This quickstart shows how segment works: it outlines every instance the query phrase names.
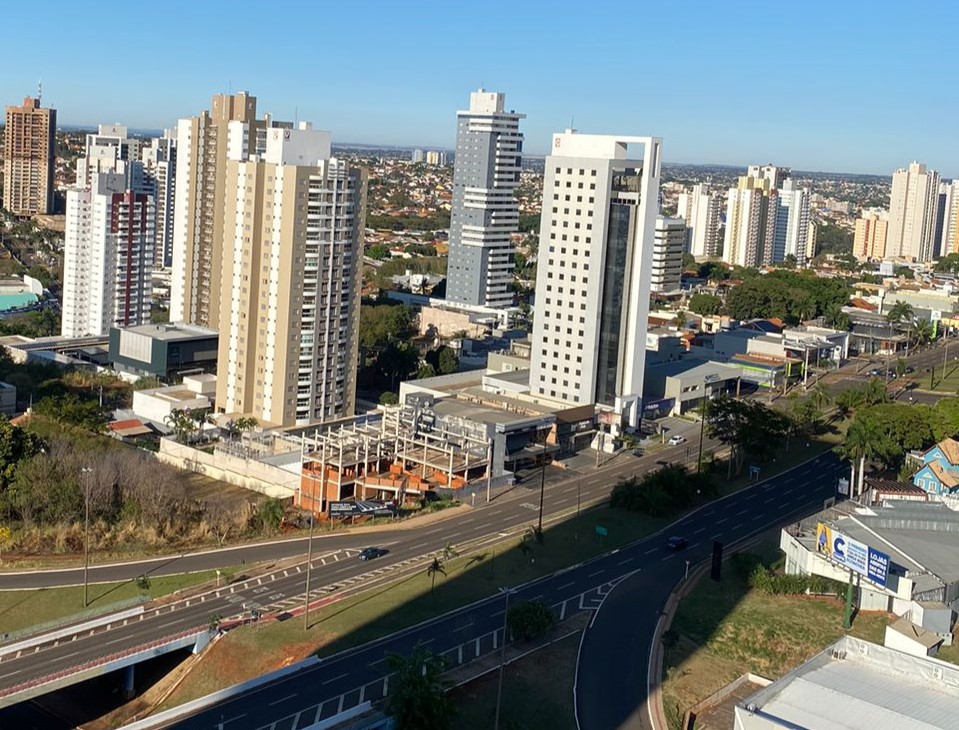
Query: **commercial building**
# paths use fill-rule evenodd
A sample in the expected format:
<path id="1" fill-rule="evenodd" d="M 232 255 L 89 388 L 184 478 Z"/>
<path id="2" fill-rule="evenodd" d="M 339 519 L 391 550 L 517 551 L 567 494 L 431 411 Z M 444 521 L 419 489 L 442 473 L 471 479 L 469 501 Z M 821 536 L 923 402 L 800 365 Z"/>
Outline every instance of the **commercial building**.
<path id="1" fill-rule="evenodd" d="M 670 415 L 677 416 L 700 408 L 703 401 L 724 393 L 738 394 L 743 372 L 742 368 L 694 358 L 648 366 L 644 382 L 644 404 L 647 409 L 655 405 L 657 411 Z"/>
<path id="2" fill-rule="evenodd" d="M 735 707 L 734 730 L 764 730 L 810 728 L 817 730 L 949 730 L 956 726 L 956 706 L 959 701 L 959 668 L 952 664 L 924 656 L 915 656 L 847 635 L 788 673 L 740 702 Z"/>
<path id="3" fill-rule="evenodd" d="M 671 293 L 680 291 L 682 272 L 682 260 L 685 248 L 687 229 L 683 219 L 657 216 L 655 225 L 650 286 L 650 291 L 658 293 Z"/>
<path id="4" fill-rule="evenodd" d="M 885 256 L 923 262 L 932 260 L 935 255 L 935 237 L 939 184 L 940 180 L 938 172 L 927 169 L 923 163 L 913 162 L 908 167 L 897 170 L 893 175 L 890 199 L 887 241 Z"/>
<path id="5" fill-rule="evenodd" d="M 621 426 L 639 427 L 655 223 L 658 204 L 662 140 L 650 137 L 587 135 L 568 130 L 553 136 L 551 151 L 545 162 L 544 193 L 536 287 L 537 297 L 532 339 L 530 390 L 536 396 L 569 405 L 596 404 L 615 413 Z M 640 157 L 630 158 L 629 145 L 643 148 Z"/>
<path id="6" fill-rule="evenodd" d="M 171 414 L 174 410 L 198 410 L 205 411 L 211 408 L 215 376 L 214 375 L 185 376 L 180 384 L 158 388 L 135 390 L 133 394 L 132 412 L 140 419 L 168 428 Z"/>
<path id="7" fill-rule="evenodd" d="M 453 183 L 447 278 L 447 298 L 452 301 L 479 306 L 504 307 L 512 305 L 513 245 L 510 237 L 518 230 L 519 210 L 516 193 L 520 178 L 523 136 L 519 130 L 519 122 L 525 115 L 505 111 L 505 94 L 480 90 L 470 94 L 470 109 L 457 112 L 457 136 Z"/>
<path id="8" fill-rule="evenodd" d="M 22 106 L 7 106 L 5 115 L 3 201 L 4 208 L 18 216 L 26 216 L 54 213 L 54 185 L 56 110 L 41 107 L 39 98 L 26 97 Z"/>
<path id="9" fill-rule="evenodd" d="M 877 261 L 883 259 L 886 255 L 888 228 L 888 212 L 882 209 L 864 209 L 860 217 L 856 222 L 853 243 L 853 255 L 860 261 Z"/>
<path id="10" fill-rule="evenodd" d="M 210 109 L 194 117 L 179 120 L 177 127 L 177 147 L 175 204 L 174 209 L 170 319 L 218 329 L 221 282 L 223 232 L 225 224 L 223 211 L 226 189 L 226 163 L 229 149 L 235 158 L 255 153 L 257 139 L 256 98 L 244 92 L 231 95 L 214 95 Z"/>
<path id="11" fill-rule="evenodd" d="M 682 193 L 678 196 L 677 216 L 685 221 L 687 229 L 687 238 L 686 251 L 696 257 L 713 257 L 719 254 L 720 246 L 719 233 L 723 203 L 721 194 L 717 191 L 710 192 L 707 185 L 700 183 L 693 186 L 691 191 Z"/>
<path id="12" fill-rule="evenodd" d="M 96 173 L 91 186 L 68 190 L 64 246 L 64 275 L 61 331 L 64 338 L 107 334 L 111 326 L 132 326 L 149 322 L 151 306 L 151 286 L 150 273 L 153 264 L 154 228 L 155 211 L 152 196 L 129 189 L 125 174 L 118 172 Z"/>
<path id="13" fill-rule="evenodd" d="M 0 414 L 4 415 L 8 417 L 13 417 L 17 412 L 17 390 L 14 385 L 0 381 Z"/>
<path id="14" fill-rule="evenodd" d="M 157 268 L 168 268 L 172 266 L 175 190 L 176 192 L 176 171 L 177 141 L 175 130 L 165 130 L 163 136 L 151 140 L 149 145 L 141 148 L 141 158 L 146 178 L 150 182 L 155 201 L 156 215 L 154 252 L 155 258 L 154 263 Z"/>
<path id="15" fill-rule="evenodd" d="M 167 382 L 177 382 L 186 375 L 216 371 L 219 335 L 216 331 L 188 324 L 169 324 L 146 324 L 125 328 L 111 327 L 109 331 L 109 360 L 117 371 L 132 378 L 154 377 Z"/>
<path id="16" fill-rule="evenodd" d="M 254 417 L 263 424 L 282 426 L 306 425 L 353 415 L 358 349 L 357 335 L 360 291 L 359 265 L 362 254 L 361 236 L 365 226 L 366 172 L 331 155 L 331 135 L 301 123 L 298 129 L 268 128 L 263 156 L 249 156 L 244 146 L 230 152 L 223 170 L 222 243 L 215 245 L 222 258 L 218 307 L 219 337 L 217 411 Z"/>

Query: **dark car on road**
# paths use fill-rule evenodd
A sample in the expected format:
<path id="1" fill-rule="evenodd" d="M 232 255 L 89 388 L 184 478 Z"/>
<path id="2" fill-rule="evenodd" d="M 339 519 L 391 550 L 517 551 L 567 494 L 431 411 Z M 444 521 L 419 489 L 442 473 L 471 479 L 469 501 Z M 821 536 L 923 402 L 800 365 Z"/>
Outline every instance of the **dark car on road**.
<path id="1" fill-rule="evenodd" d="M 667 548 L 672 551 L 677 551 L 685 549 L 688 545 L 688 541 L 685 537 L 679 536 L 670 536 L 667 541 Z"/>
<path id="2" fill-rule="evenodd" d="M 368 561 L 382 556 L 388 554 L 389 551 L 385 549 L 377 547 L 368 547 L 359 552 L 359 559 L 363 561 Z"/>

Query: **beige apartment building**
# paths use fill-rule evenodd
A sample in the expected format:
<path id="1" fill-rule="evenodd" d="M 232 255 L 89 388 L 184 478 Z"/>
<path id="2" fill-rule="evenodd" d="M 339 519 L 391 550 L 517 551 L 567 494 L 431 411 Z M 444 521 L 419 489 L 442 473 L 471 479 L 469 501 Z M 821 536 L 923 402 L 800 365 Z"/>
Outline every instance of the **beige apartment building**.
<path id="1" fill-rule="evenodd" d="M 177 128 L 176 186 L 174 208 L 170 321 L 191 323 L 218 330 L 221 256 L 224 223 L 223 210 L 228 152 L 239 158 L 255 152 L 256 98 L 244 92 L 213 96 L 210 110 L 201 112 L 198 116 L 179 120 Z"/>
<path id="2" fill-rule="evenodd" d="M 263 154 L 227 160 L 223 168 L 220 285 L 210 293 L 217 297 L 220 330 L 216 408 L 220 413 L 252 415 L 264 424 L 283 426 L 304 425 L 352 415 L 354 410 L 357 361 L 360 286 L 359 267 L 365 223 L 366 171 L 331 156 L 331 135 L 302 124 L 299 129 L 271 128 L 262 136 Z"/>
<path id="3" fill-rule="evenodd" d="M 26 97 L 22 106 L 7 106 L 5 117 L 4 152 L 4 185 L 3 206 L 14 215 L 23 216 L 53 213 L 56 116 L 56 110 L 41 107 L 39 98 Z"/>
<path id="4" fill-rule="evenodd" d="M 928 169 L 923 163 L 913 162 L 908 167 L 897 170 L 893 175 L 890 199 L 886 252 L 889 257 L 900 257 L 921 262 L 933 260 L 935 253 L 935 229 L 938 203 L 939 173 Z"/>
<path id="5" fill-rule="evenodd" d="M 853 255 L 859 260 L 870 260 L 877 261 L 885 258 L 888 227 L 888 213 L 883 210 L 864 210 L 860 218 L 856 221 L 853 245 Z"/>

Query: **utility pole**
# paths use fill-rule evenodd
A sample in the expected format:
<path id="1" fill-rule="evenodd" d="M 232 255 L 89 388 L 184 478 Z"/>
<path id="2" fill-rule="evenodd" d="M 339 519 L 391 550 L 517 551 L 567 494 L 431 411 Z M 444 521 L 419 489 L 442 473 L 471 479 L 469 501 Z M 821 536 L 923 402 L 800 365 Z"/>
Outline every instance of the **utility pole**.
<path id="1" fill-rule="evenodd" d="M 509 588 L 500 587 L 499 590 L 505 597 L 504 617 L 503 626 L 503 638 L 501 646 L 501 651 L 496 706 L 494 726 L 494 730 L 499 730 L 500 724 L 499 722 L 505 662 L 505 651 L 508 635 L 508 621 L 509 599 L 514 590 Z"/>
<path id="2" fill-rule="evenodd" d="M 545 484 L 546 456 L 545 444 L 544 443 L 543 458 L 541 472 L 541 486 L 538 521 L 538 537 L 542 537 Z"/>
<path id="3" fill-rule="evenodd" d="M 84 552 L 84 593 L 83 597 L 84 607 L 89 607 L 88 592 L 89 547 L 89 519 L 90 497 L 90 478 L 88 475 L 92 473 L 92 469 L 88 467 L 81 467 L 81 473 L 82 487 L 84 492 L 85 512 L 85 529 Z"/>
<path id="4" fill-rule="evenodd" d="M 704 393 L 702 413 L 701 416 L 701 425 L 699 439 L 699 448 L 697 473 L 702 473 L 703 455 L 704 435 L 704 431 L 706 418 L 707 400 Z"/>
<path id="5" fill-rule="evenodd" d="M 310 590 L 312 559 L 312 553 L 313 537 L 315 520 L 315 516 L 311 511 L 310 516 L 310 530 L 308 542 L 308 556 L 306 576 L 306 592 L 304 602 L 304 630 L 308 630 L 309 626 L 308 620 L 309 610 Z"/>
<path id="6" fill-rule="evenodd" d="M 852 620 L 853 588 L 853 571 L 849 570 L 849 581 L 847 587 L 844 616 L 844 629 L 848 630 L 851 628 Z"/>

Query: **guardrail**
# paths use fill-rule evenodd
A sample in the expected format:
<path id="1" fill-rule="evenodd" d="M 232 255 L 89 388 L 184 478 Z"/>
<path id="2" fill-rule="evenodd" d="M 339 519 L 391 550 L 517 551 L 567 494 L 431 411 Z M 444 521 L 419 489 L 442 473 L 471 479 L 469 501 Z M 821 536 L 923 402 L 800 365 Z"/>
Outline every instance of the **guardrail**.
<path id="1" fill-rule="evenodd" d="M 23 640 L 9 644 L 0 645 L 0 658 L 9 654 L 89 631 L 140 615 L 144 612 L 145 607 L 141 605 L 134 608 L 101 616 L 79 624 L 70 625 L 56 631 L 35 635 Z"/>
<path id="2" fill-rule="evenodd" d="M 13 631 L 5 632 L 0 637 L 0 642 L 10 642 L 25 637 L 31 637 L 46 631 L 69 626 L 75 626 L 77 622 L 87 619 L 94 619 L 151 601 L 148 596 L 141 595 L 133 598 L 115 602 L 108 605 L 89 609 L 74 614 Z M 3 653 L 7 644 L 0 643 L 0 657 Z"/>
<path id="3" fill-rule="evenodd" d="M 0 698 L 6 697 L 71 676 L 77 675 L 96 667 L 105 665 L 138 654 L 149 651 L 163 645 L 170 644 L 192 635 L 197 635 L 203 631 L 205 627 L 195 627 L 175 634 L 134 648 L 91 660 L 79 665 L 65 669 L 61 671 L 5 688 L 0 688 Z"/>

